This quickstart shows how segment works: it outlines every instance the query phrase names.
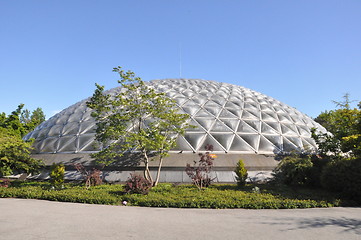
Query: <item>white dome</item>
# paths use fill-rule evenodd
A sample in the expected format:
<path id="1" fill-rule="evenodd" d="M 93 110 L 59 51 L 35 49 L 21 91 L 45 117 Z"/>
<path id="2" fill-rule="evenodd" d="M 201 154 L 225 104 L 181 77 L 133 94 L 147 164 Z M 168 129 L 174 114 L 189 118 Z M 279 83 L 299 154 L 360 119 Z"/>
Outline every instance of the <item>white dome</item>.
<path id="1" fill-rule="evenodd" d="M 190 124 L 196 126 L 187 130 L 184 136 L 179 136 L 177 140 L 178 144 L 174 151 L 193 152 L 203 151 L 206 144 L 213 144 L 215 152 L 236 153 L 274 154 L 282 151 L 287 152 L 294 150 L 298 151 L 315 149 L 316 145 L 311 136 L 310 128 L 316 128 L 320 131 L 327 132 L 324 128 L 309 117 L 295 109 L 270 97 L 243 87 L 225 83 L 195 79 L 166 79 L 162 80 L 153 80 L 146 84 L 174 99 L 181 111 L 190 114 Z M 37 153 L 84 153 L 95 152 L 99 150 L 95 140 L 95 121 L 91 116 L 91 110 L 85 105 L 88 98 L 67 108 L 41 124 L 23 139 L 35 138 L 34 146 Z M 120 89 L 115 87 L 107 92 L 114 93 Z"/>

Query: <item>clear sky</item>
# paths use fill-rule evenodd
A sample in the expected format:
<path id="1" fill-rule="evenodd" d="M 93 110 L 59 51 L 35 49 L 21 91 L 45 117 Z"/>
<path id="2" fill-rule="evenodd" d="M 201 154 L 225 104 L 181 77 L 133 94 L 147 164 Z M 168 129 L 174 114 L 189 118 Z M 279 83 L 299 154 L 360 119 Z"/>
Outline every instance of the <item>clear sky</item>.
<path id="1" fill-rule="evenodd" d="M 321 111 L 334 109 L 334 105 L 330 100 L 341 100 L 344 93 L 350 93 L 352 99 L 361 101 L 361 0 L 304 0 L 300 1 L 278 0 L 213 0 L 71 0 L 0 0 L 0 112 L 10 113 L 22 102 L 29 111 L 41 106 L 47 117 L 93 94 L 97 82 L 108 89 L 117 86 L 118 76 L 112 72 L 112 67 L 120 66 L 133 71 L 144 80 L 171 78 L 198 78 L 236 84 L 255 90 L 281 101 L 313 117 L 317 116 Z"/>

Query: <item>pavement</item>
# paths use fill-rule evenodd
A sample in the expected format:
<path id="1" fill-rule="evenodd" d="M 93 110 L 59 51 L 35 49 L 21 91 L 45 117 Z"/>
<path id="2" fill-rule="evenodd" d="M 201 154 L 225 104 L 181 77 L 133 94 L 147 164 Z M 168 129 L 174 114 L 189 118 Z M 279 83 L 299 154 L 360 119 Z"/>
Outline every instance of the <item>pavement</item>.
<path id="1" fill-rule="evenodd" d="M 173 239 L 190 239 L 195 240 L 200 239 L 204 240 L 217 239 L 225 240 L 230 239 L 254 240 L 273 239 L 281 240 L 314 239 L 320 240 L 345 239 L 349 240 L 356 239 L 361 240 L 361 208 L 338 208 L 279 210 L 214 209 L 177 209 L 98 205 L 53 202 L 49 201 L 24 199 L 10 199 L 0 198 L 0 240 L 25 239 L 29 240 L 88 239 Z"/>

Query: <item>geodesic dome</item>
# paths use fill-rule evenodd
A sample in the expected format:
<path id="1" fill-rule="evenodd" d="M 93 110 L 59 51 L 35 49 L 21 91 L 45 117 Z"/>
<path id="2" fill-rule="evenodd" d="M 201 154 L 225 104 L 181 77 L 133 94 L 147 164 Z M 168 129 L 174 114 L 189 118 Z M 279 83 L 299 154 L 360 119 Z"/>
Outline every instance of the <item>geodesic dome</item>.
<path id="1" fill-rule="evenodd" d="M 281 152 L 311 150 L 317 148 L 311 136 L 310 128 L 316 128 L 322 132 L 327 132 L 324 128 L 309 117 L 295 109 L 279 101 L 258 92 L 240 86 L 224 83 L 195 79 L 165 79 L 147 82 L 149 86 L 175 100 L 180 111 L 190 115 L 190 124 L 196 128 L 188 128 L 184 136 L 179 136 L 177 140 L 177 146 L 173 151 L 185 153 L 203 151 L 206 144 L 212 144 L 215 152 L 255 154 L 275 154 Z M 94 139 L 95 133 L 95 121 L 91 116 L 91 109 L 87 108 L 85 99 L 65 109 L 41 124 L 23 139 L 27 140 L 31 138 L 35 139 L 34 145 L 36 153 L 89 153 L 99 151 L 99 146 Z M 115 88 L 108 91 L 108 93 L 115 93 L 121 89 Z"/>

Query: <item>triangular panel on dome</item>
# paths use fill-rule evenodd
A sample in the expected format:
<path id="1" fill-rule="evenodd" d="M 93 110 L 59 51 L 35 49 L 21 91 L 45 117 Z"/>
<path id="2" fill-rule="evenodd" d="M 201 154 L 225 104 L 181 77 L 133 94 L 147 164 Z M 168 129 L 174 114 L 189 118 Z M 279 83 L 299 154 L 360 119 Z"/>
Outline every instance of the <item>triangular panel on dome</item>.
<path id="1" fill-rule="evenodd" d="M 282 134 L 289 135 L 298 135 L 297 131 L 294 131 L 294 129 L 291 129 L 293 128 L 288 125 L 282 124 L 281 125 Z"/>
<path id="2" fill-rule="evenodd" d="M 227 109 L 229 112 L 238 117 L 241 118 L 243 110 L 242 112 L 242 109 L 238 108 L 239 109 Z"/>
<path id="3" fill-rule="evenodd" d="M 233 131 L 237 131 L 238 125 L 240 121 L 239 119 L 220 119 L 220 121 L 224 123 L 227 126 Z"/>
<path id="4" fill-rule="evenodd" d="M 237 106 L 236 107 L 236 108 L 240 108 L 242 109 L 244 108 L 244 104 L 243 100 L 242 100 L 236 99 L 238 100 L 230 100 L 232 101 L 228 103 L 232 103 Z M 234 107 L 228 106 L 226 107 L 229 109 Z"/>
<path id="5" fill-rule="evenodd" d="M 210 130 L 213 125 L 215 121 L 215 119 L 211 118 L 195 118 L 195 121 L 199 123 L 202 127 L 208 131 L 209 130 Z"/>
<path id="6" fill-rule="evenodd" d="M 58 151 L 61 152 L 75 152 L 77 149 L 77 145 L 76 136 L 65 136 L 60 138 L 59 139 L 59 147 Z"/>
<path id="7" fill-rule="evenodd" d="M 221 119 L 225 119 L 236 118 L 238 119 L 238 117 L 230 112 L 226 109 L 223 109 L 218 117 Z"/>
<path id="8" fill-rule="evenodd" d="M 185 133 L 184 137 L 185 139 L 192 147 L 194 149 L 197 151 L 206 135 L 206 133 Z"/>
<path id="9" fill-rule="evenodd" d="M 199 94 L 208 98 L 209 97 L 213 95 L 213 92 L 212 94 L 209 90 L 208 92 L 208 88 L 206 91 L 206 89 L 202 89 L 204 90 L 199 91 Z"/>
<path id="10" fill-rule="evenodd" d="M 313 150 L 317 149 L 317 147 L 313 139 L 311 138 L 302 138 L 302 143 L 305 150 Z"/>
<path id="11" fill-rule="evenodd" d="M 293 123 L 290 117 L 286 114 L 278 114 L 278 118 L 280 122 L 285 123 L 291 124 Z"/>
<path id="12" fill-rule="evenodd" d="M 259 134 L 239 134 L 239 138 L 240 137 L 244 140 L 254 149 L 256 150 L 254 151 L 258 151 L 260 136 Z"/>
<path id="13" fill-rule="evenodd" d="M 232 143 L 229 149 L 229 151 L 233 151 L 248 152 L 256 152 L 256 149 L 252 148 L 247 142 L 238 136 L 236 135 L 234 138 Z"/>
<path id="14" fill-rule="evenodd" d="M 292 152 L 290 151 L 298 150 L 298 146 L 295 145 L 290 141 L 284 137 L 283 140 L 283 146 L 282 150 L 286 152 Z"/>
<path id="15" fill-rule="evenodd" d="M 263 135 L 264 137 L 280 150 L 282 149 L 282 137 L 279 135 Z"/>
<path id="16" fill-rule="evenodd" d="M 66 123 L 67 122 L 70 115 L 71 114 L 61 114 L 60 117 L 59 116 L 56 120 L 56 124 L 62 125 Z"/>
<path id="17" fill-rule="evenodd" d="M 205 131 L 198 122 L 197 122 L 193 119 L 191 119 L 189 123 L 190 126 L 186 129 L 186 132 L 205 132 Z"/>
<path id="18" fill-rule="evenodd" d="M 198 95 L 194 97 L 193 96 L 192 101 L 193 101 L 198 104 L 201 105 L 203 105 L 206 101 L 207 103 L 208 99 L 204 97 Z"/>
<path id="19" fill-rule="evenodd" d="M 244 109 L 251 110 L 258 110 L 258 107 L 256 103 L 252 102 L 245 102 L 244 105 Z"/>
<path id="20" fill-rule="evenodd" d="M 182 92 L 182 94 L 188 98 L 190 98 L 196 94 L 191 90 L 188 89 Z"/>
<path id="21" fill-rule="evenodd" d="M 38 134 L 37 139 L 43 139 L 47 137 L 49 132 L 49 128 L 44 128 L 40 129 Z"/>
<path id="22" fill-rule="evenodd" d="M 272 122 L 276 122 L 278 121 L 278 117 L 277 119 L 276 114 L 270 113 L 271 112 L 267 113 L 262 111 L 261 114 L 261 118 L 263 121 Z"/>
<path id="23" fill-rule="evenodd" d="M 189 99 L 183 96 L 180 96 L 172 99 L 179 105 L 180 106 L 182 106 L 185 102 L 189 101 L 187 100 Z"/>
<path id="24" fill-rule="evenodd" d="M 266 122 L 266 124 L 270 126 L 272 128 L 279 134 L 281 133 L 281 127 L 279 122 Z"/>
<path id="25" fill-rule="evenodd" d="M 233 133 L 212 133 L 212 135 L 222 146 L 227 152 L 230 147 L 234 137 L 235 137 L 235 134 Z"/>
<path id="26" fill-rule="evenodd" d="M 265 137 L 261 136 L 260 139 L 258 151 L 261 152 L 268 152 L 277 153 L 281 150 L 278 148 L 269 141 Z"/>
<path id="27" fill-rule="evenodd" d="M 215 106 L 212 106 L 214 107 L 208 106 L 204 106 L 205 111 L 206 110 L 213 115 L 216 116 L 219 114 L 222 109 L 219 105 Z"/>
<path id="28" fill-rule="evenodd" d="M 91 133 L 95 132 L 96 127 L 96 123 L 95 122 L 85 121 L 87 122 L 82 122 L 80 125 L 79 129 L 79 133 L 82 134 Z"/>
<path id="29" fill-rule="evenodd" d="M 233 131 L 222 122 L 223 121 L 216 120 L 213 125 L 211 129 L 209 130 L 212 132 L 229 132 Z"/>
<path id="30" fill-rule="evenodd" d="M 262 123 L 258 120 L 244 120 L 245 124 L 246 123 L 258 132 L 262 131 L 261 130 L 260 127 L 261 127 L 260 123 Z"/>
<path id="31" fill-rule="evenodd" d="M 78 133 L 80 125 L 79 122 L 71 122 L 65 125 L 64 126 L 62 130 L 62 135 L 72 135 L 72 134 L 74 135 Z"/>
<path id="32" fill-rule="evenodd" d="M 262 111 L 262 112 L 273 113 L 274 111 L 273 107 L 269 104 L 268 103 L 266 104 L 261 104 L 260 107 Z"/>
<path id="33" fill-rule="evenodd" d="M 83 113 L 83 111 L 81 111 L 77 110 L 75 113 L 70 115 L 68 119 L 67 123 L 72 122 L 78 122 L 81 117 L 82 117 Z"/>
<path id="34" fill-rule="evenodd" d="M 228 101 L 235 103 L 237 102 L 242 103 L 242 107 L 243 105 L 243 94 L 237 93 L 232 92 L 234 93 L 232 94 L 231 95 L 228 99 Z"/>
<path id="35" fill-rule="evenodd" d="M 59 136 L 61 133 L 62 129 L 64 125 L 55 125 L 51 127 L 48 133 L 48 136 Z"/>
<path id="36" fill-rule="evenodd" d="M 187 113 L 192 116 L 200 109 L 198 108 L 196 108 L 192 106 L 183 106 L 182 108 L 185 113 Z"/>
<path id="37" fill-rule="evenodd" d="M 297 124 L 304 124 L 300 117 L 300 116 L 293 114 L 294 115 L 290 115 L 293 121 Z"/>
<path id="38" fill-rule="evenodd" d="M 87 109 L 83 114 L 79 120 L 84 121 L 86 121 L 92 119 L 94 118 L 92 117 L 91 114 L 93 112 L 91 109 Z"/>
<path id="39" fill-rule="evenodd" d="M 204 109 L 200 109 L 195 115 L 195 117 L 210 117 L 210 118 L 214 117 L 214 116 L 205 110 Z"/>
<path id="40" fill-rule="evenodd" d="M 269 125 L 267 123 L 263 122 L 261 122 L 261 130 L 262 134 L 279 134 L 279 132 L 278 132 Z"/>
<path id="41" fill-rule="evenodd" d="M 195 149 L 193 149 L 189 142 L 185 140 L 186 139 L 182 136 L 178 136 L 178 138 L 176 140 L 176 147 L 175 147 L 171 150 L 176 151 L 190 151 L 195 152 Z"/>
<path id="42" fill-rule="evenodd" d="M 52 152 L 52 153 L 57 151 L 57 142 L 59 138 L 57 137 L 51 137 L 44 139 L 40 144 L 41 153 L 42 152 Z"/>
<path id="43" fill-rule="evenodd" d="M 225 99 L 227 99 L 227 98 L 229 94 L 227 93 L 225 88 L 221 89 L 216 92 L 216 95 L 221 97 Z"/>
<path id="44" fill-rule="evenodd" d="M 306 137 L 311 135 L 310 130 L 306 127 L 308 126 L 302 126 L 298 125 L 297 128 L 298 131 L 300 135 Z"/>
<path id="45" fill-rule="evenodd" d="M 257 119 L 261 119 L 260 118 L 261 113 L 260 110 L 256 109 L 246 109 L 248 110 L 244 110 L 250 113 L 255 116 L 256 116 Z"/>
<path id="46" fill-rule="evenodd" d="M 217 95 L 213 95 L 211 98 L 212 100 L 221 106 L 223 106 L 226 102 L 227 100 L 224 98 Z"/>
<path id="47" fill-rule="evenodd" d="M 259 119 L 259 116 L 256 115 L 251 113 L 252 112 L 246 111 L 248 110 L 243 110 L 242 117 L 241 119 L 249 119 L 254 120 Z"/>
<path id="48" fill-rule="evenodd" d="M 100 144 L 96 141 L 94 139 L 94 134 L 83 134 L 85 135 L 80 135 L 78 139 L 78 147 L 77 151 L 81 152 L 92 151 L 96 151 L 100 149 Z"/>
<path id="49" fill-rule="evenodd" d="M 285 137 L 284 135 L 284 139 L 285 138 L 291 142 L 296 146 L 299 148 L 302 148 L 302 142 L 300 138 L 298 137 L 291 137 L 289 136 Z"/>
<path id="50" fill-rule="evenodd" d="M 240 121 L 238 127 L 236 131 L 236 132 L 243 133 L 258 133 L 258 131 L 250 126 L 245 122 L 241 120 Z"/>
<path id="51" fill-rule="evenodd" d="M 212 145 L 213 147 L 213 151 L 226 151 L 226 150 L 222 145 L 221 143 L 220 143 L 211 136 L 212 135 L 207 134 L 207 135 L 200 147 L 200 148 L 196 149 L 199 151 L 205 151 L 205 147 L 208 145 Z"/>
<path id="52" fill-rule="evenodd" d="M 235 109 L 240 108 L 240 105 L 238 104 L 236 104 L 232 102 L 227 102 L 224 107 L 224 108 L 229 109 Z"/>

